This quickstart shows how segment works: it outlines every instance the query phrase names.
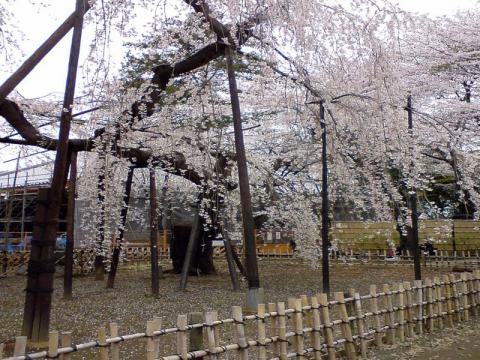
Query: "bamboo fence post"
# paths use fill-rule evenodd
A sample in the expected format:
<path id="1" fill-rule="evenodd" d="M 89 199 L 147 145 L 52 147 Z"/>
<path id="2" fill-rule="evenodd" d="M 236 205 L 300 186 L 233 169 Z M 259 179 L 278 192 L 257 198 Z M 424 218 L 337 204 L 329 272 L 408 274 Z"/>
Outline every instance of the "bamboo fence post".
<path id="1" fill-rule="evenodd" d="M 313 351 L 315 360 L 322 360 L 321 347 L 322 345 L 320 333 L 321 331 L 320 309 L 317 298 L 315 296 L 311 298 L 312 315 L 313 325 L 312 337 Z"/>
<path id="2" fill-rule="evenodd" d="M 437 324 L 439 329 L 443 329 L 444 327 L 444 321 L 445 315 L 443 310 L 442 287 L 441 282 L 439 277 L 434 277 L 434 292 L 436 304 L 435 305 L 436 310 L 435 311 L 438 316 L 437 319 L 438 319 Z"/>
<path id="3" fill-rule="evenodd" d="M 454 274 L 449 274 L 450 281 L 451 285 L 452 296 L 453 300 L 453 304 L 455 315 L 456 320 L 459 322 L 461 321 L 461 316 L 459 298 L 457 290 L 457 286 L 455 276 Z"/>
<path id="4" fill-rule="evenodd" d="M 296 359 L 303 360 L 304 358 L 304 341 L 303 334 L 304 336 L 303 327 L 303 322 L 302 299 L 293 299 L 293 305 L 294 311 L 293 318 L 293 322 L 295 333 L 295 348 L 297 356 Z"/>
<path id="5" fill-rule="evenodd" d="M 480 270 L 475 270 L 474 273 L 475 293 L 476 299 L 476 303 L 479 304 L 480 304 Z"/>
<path id="6" fill-rule="evenodd" d="M 61 335 L 61 347 L 70 347 L 72 344 L 72 332 L 70 331 L 66 332 L 62 332 Z M 65 353 L 67 354 L 63 354 L 58 357 L 62 360 L 70 360 L 71 358 L 71 354 L 69 353 Z"/>
<path id="7" fill-rule="evenodd" d="M 190 330 L 189 335 L 189 351 L 203 350 L 204 347 L 203 342 L 203 327 L 198 327 L 200 328 L 195 328 Z M 203 323 L 203 314 L 200 312 L 193 312 L 188 314 L 188 324 L 191 325 L 199 323 Z"/>
<path id="8" fill-rule="evenodd" d="M 278 304 L 277 302 L 278 322 L 278 330 L 280 347 L 280 360 L 287 360 L 288 341 L 286 337 L 286 324 L 285 303 L 283 302 L 279 302 Z"/>
<path id="9" fill-rule="evenodd" d="M 154 320 L 149 320 L 147 321 L 146 334 L 147 339 L 146 350 L 146 359 L 149 360 L 153 360 L 156 358 L 155 349 L 154 336 L 154 332 L 156 329 L 156 321 Z"/>
<path id="10" fill-rule="evenodd" d="M 471 314 L 476 317 L 477 316 L 478 316 L 477 306 L 475 290 L 475 285 L 473 280 L 474 278 L 472 273 L 467 273 L 467 280 L 469 297 L 470 309 Z"/>
<path id="11" fill-rule="evenodd" d="M 312 311 L 308 310 L 307 309 L 304 313 L 304 319 L 303 321 L 304 327 L 309 328 L 313 328 L 313 324 Z M 302 309 L 309 306 L 308 298 L 307 295 L 301 295 Z M 310 334 L 311 343 L 313 343 L 314 339 L 313 338 L 314 335 L 312 331 Z"/>
<path id="12" fill-rule="evenodd" d="M 449 327 L 453 327 L 454 326 L 453 317 L 454 312 L 453 307 L 451 285 L 449 276 L 445 274 L 444 276 L 443 274 L 444 291 L 446 302 L 447 321 Z"/>
<path id="13" fill-rule="evenodd" d="M 426 278 L 428 279 L 425 279 L 426 299 L 427 305 L 426 315 L 427 319 L 427 328 L 430 333 L 434 330 L 434 321 L 433 300 L 433 288 L 431 279 Z"/>
<path id="14" fill-rule="evenodd" d="M 248 360 L 249 356 L 248 355 L 248 351 L 247 349 L 248 345 L 245 334 L 244 321 L 242 312 L 242 308 L 239 306 L 233 306 L 232 309 L 233 313 L 233 317 L 235 324 L 235 334 L 237 342 L 240 348 L 239 350 L 240 360 Z"/>
<path id="15" fill-rule="evenodd" d="M 59 335 L 59 331 L 50 331 L 49 333 L 48 348 L 47 357 L 50 358 L 57 358 L 58 356 Z"/>
<path id="16" fill-rule="evenodd" d="M 216 342 L 215 337 L 214 323 L 215 319 L 214 313 L 210 311 L 205 314 L 205 320 L 207 327 L 206 329 L 208 346 L 209 352 L 209 359 L 211 360 L 215 360 L 217 359 L 217 355 L 215 353 Z"/>
<path id="17" fill-rule="evenodd" d="M 111 343 L 110 346 L 111 359 L 114 360 L 119 360 L 120 358 L 120 345 L 117 343 Z M 110 335 L 112 338 L 120 336 L 119 335 L 119 328 L 117 323 L 115 322 L 110 322 L 109 327 Z"/>
<path id="18" fill-rule="evenodd" d="M 266 347 L 266 342 L 265 344 L 266 339 L 265 316 L 265 304 L 258 304 L 257 313 L 258 340 L 258 359 L 261 360 L 266 360 L 267 358 Z"/>
<path id="19" fill-rule="evenodd" d="M 19 336 L 15 338 L 15 340 L 13 356 L 20 356 L 25 355 L 26 348 L 27 342 L 27 336 Z"/>
<path id="20" fill-rule="evenodd" d="M 341 327 L 342 333 L 346 341 L 345 344 L 345 350 L 347 355 L 347 359 L 352 360 L 356 360 L 356 353 L 349 319 L 345 304 L 343 292 L 335 292 L 334 296 L 336 301 L 338 302 L 338 307 L 340 315 L 342 322 Z"/>
<path id="21" fill-rule="evenodd" d="M 371 307 L 371 312 L 373 313 L 375 330 L 374 339 L 375 337 L 375 345 L 379 347 L 381 347 L 383 342 L 383 329 L 382 331 L 378 307 L 378 297 L 376 287 L 376 285 L 370 285 Z"/>
<path id="22" fill-rule="evenodd" d="M 402 282 L 398 284 L 396 284 L 394 290 L 397 291 L 397 303 L 398 307 L 397 316 L 398 323 L 397 332 L 397 338 L 398 336 L 400 342 L 404 342 L 405 338 L 405 292 Z"/>
<path id="23" fill-rule="evenodd" d="M 271 315 L 277 311 L 275 303 L 269 303 L 268 306 L 268 310 L 270 314 L 269 321 L 269 325 L 270 333 L 274 335 L 278 334 L 278 316 Z M 279 343 L 278 341 L 274 343 L 272 347 L 273 351 L 273 356 L 275 357 L 279 356 Z"/>
<path id="24" fill-rule="evenodd" d="M 467 279 L 468 281 L 467 272 L 466 274 L 465 272 L 461 274 L 461 285 L 462 297 L 463 317 L 463 321 L 468 321 L 469 319 L 469 302 L 468 297 L 469 299 L 468 292 L 468 288 Z"/>
<path id="25" fill-rule="evenodd" d="M 326 342 L 327 353 L 328 355 L 328 360 L 335 360 L 336 358 L 334 342 L 333 329 L 333 324 L 331 323 L 329 311 L 329 304 L 327 294 L 323 293 L 316 295 L 321 308 L 321 316 L 323 324 L 324 330 L 324 334 Z"/>
<path id="26" fill-rule="evenodd" d="M 362 308 L 361 302 L 361 298 L 359 293 L 355 293 L 354 296 L 355 315 L 357 319 L 357 325 L 358 333 L 360 341 L 360 350 L 362 358 L 367 359 L 367 344 L 365 334 L 366 329 L 365 325 L 364 314 Z"/>
<path id="27" fill-rule="evenodd" d="M 387 344 L 391 345 L 395 345 L 395 315 L 393 307 L 392 297 L 392 293 L 388 284 L 383 284 L 382 290 L 385 294 L 386 306 L 387 311 L 385 315 L 385 320 L 386 326 L 388 326 L 386 334 L 387 336 Z"/>
<path id="28" fill-rule="evenodd" d="M 98 331 L 98 336 L 99 356 L 100 360 L 108 360 L 109 356 L 108 346 L 106 340 L 107 339 L 105 326 L 101 326 Z"/>
<path id="29" fill-rule="evenodd" d="M 416 296 L 416 333 L 419 334 L 423 334 L 423 285 L 422 280 L 415 280 L 414 283 L 415 290 Z"/>
<path id="30" fill-rule="evenodd" d="M 412 293 L 411 286 L 410 282 L 406 281 L 402 283 L 405 290 L 405 291 L 406 313 L 405 311 L 406 319 L 406 333 L 407 337 L 414 337 L 415 333 L 414 329 L 415 329 L 413 310 L 412 306 L 413 302 L 413 298 Z"/>
<path id="31" fill-rule="evenodd" d="M 177 349 L 177 353 L 181 358 L 183 360 L 189 359 L 188 358 L 187 333 L 186 335 L 187 330 L 188 320 L 187 315 L 177 315 L 177 328 L 178 330 L 176 334 Z"/>

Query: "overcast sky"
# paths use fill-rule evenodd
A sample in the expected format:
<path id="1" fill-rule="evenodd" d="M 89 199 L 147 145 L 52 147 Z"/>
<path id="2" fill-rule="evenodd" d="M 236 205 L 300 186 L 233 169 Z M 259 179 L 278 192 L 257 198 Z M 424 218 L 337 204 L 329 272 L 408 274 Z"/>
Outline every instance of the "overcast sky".
<path id="1" fill-rule="evenodd" d="M 15 4 L 18 15 L 18 28 L 23 29 L 26 39 L 20 42 L 20 47 L 24 52 L 25 57 L 32 53 L 74 9 L 74 0 L 44 0 L 43 3 L 51 3 L 53 6 L 38 7 L 29 5 L 31 0 L 17 0 Z M 22 95 L 28 97 L 37 97 L 46 95 L 50 93 L 57 93 L 61 96 L 64 91 L 70 36 L 66 36 L 23 82 L 17 88 Z M 430 14 L 432 16 L 439 16 L 452 14 L 457 10 L 473 7 L 477 0 L 397 0 L 398 5 L 408 11 Z M 9 74 L 5 72 L 0 59 L 0 83 L 4 81 Z M 88 44 L 92 35 L 87 28 L 84 32 L 83 45 Z M 85 45 L 82 53 L 85 55 L 86 51 Z"/>
<path id="2" fill-rule="evenodd" d="M 50 3 L 52 6 L 31 6 L 32 0 L 15 0 L 15 11 L 18 21 L 16 26 L 23 31 L 25 39 L 19 42 L 19 46 L 23 53 L 23 58 L 29 56 L 58 26 L 73 10 L 75 0 L 42 0 L 42 3 Z M 22 95 L 29 98 L 39 97 L 51 94 L 56 94 L 58 99 L 62 99 L 65 86 L 69 46 L 70 46 L 71 36 L 66 36 L 44 59 L 17 88 Z M 398 5 L 408 11 L 428 14 L 432 17 L 452 14 L 459 10 L 473 7 L 479 1 L 475 0 L 397 0 Z M 0 152 L 0 171 L 11 170 L 15 168 L 15 160 L 5 163 L 1 160 L 16 158 L 18 151 L 15 146 L 11 146 Z M 0 60 L 0 84 L 10 75 L 12 70 L 8 69 L 9 64 L 5 64 L 3 56 Z M 88 49 L 87 45 L 91 42 L 92 32 L 87 27 L 84 31 L 82 55 L 84 56 Z"/>

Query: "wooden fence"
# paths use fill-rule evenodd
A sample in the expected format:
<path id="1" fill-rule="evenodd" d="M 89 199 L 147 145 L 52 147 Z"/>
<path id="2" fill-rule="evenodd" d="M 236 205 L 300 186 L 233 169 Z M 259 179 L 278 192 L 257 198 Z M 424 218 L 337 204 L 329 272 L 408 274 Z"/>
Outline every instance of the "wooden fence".
<path id="1" fill-rule="evenodd" d="M 399 241 L 399 234 L 396 228 L 396 223 L 391 222 L 342 221 L 344 222 L 332 222 L 331 235 L 341 249 L 370 250 L 381 250 L 391 248 L 392 244 L 398 245 Z M 421 242 L 431 240 L 435 245 L 435 247 L 441 250 L 469 250 L 480 249 L 480 221 L 466 220 L 419 220 L 419 238 Z"/>
<path id="2" fill-rule="evenodd" d="M 386 344 L 394 344 L 398 341 L 402 342 L 425 332 L 431 333 L 445 327 L 455 327 L 457 323 L 467 321 L 472 317 L 478 317 L 480 310 L 480 269 L 472 273 L 452 274 L 421 281 L 399 283 L 391 285 L 385 284 L 380 287 L 371 284 L 369 294 L 361 295 L 352 288 L 347 293 L 336 292 L 330 301 L 326 293 L 310 297 L 289 298 L 287 304 L 281 302 L 258 306 L 258 313 L 243 315 L 241 306 L 232 306 L 232 318 L 218 320 L 217 312 L 211 311 L 203 314 L 178 315 L 176 326 L 168 328 L 162 327 L 159 317 L 146 322 L 146 331 L 127 335 L 119 335 L 118 325 L 114 323 L 109 324 L 110 334 L 107 338 L 107 327 L 100 327 L 97 338 L 86 343 L 72 345 L 71 332 L 51 332 L 47 350 L 25 355 L 26 337 L 17 337 L 13 356 L 6 359 L 13 360 L 54 358 L 69 359 L 93 349 L 97 354 L 87 358 L 97 357 L 102 360 L 124 358 L 121 347 L 140 338 L 143 344 L 138 344 L 137 349 L 144 349 L 133 358 L 172 360 L 199 359 L 289 359 L 335 359 L 339 354 L 349 359 L 356 359 L 359 353 L 365 359 L 370 344 L 379 348 Z M 167 353 L 169 342 L 176 350 Z"/>

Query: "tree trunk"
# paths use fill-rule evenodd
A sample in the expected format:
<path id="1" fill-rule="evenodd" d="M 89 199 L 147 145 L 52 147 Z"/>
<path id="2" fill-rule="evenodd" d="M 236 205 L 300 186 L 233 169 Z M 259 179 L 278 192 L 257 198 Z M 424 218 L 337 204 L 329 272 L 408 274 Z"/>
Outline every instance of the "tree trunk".
<path id="1" fill-rule="evenodd" d="M 97 188 L 98 194 L 97 196 L 100 207 L 100 212 L 97 227 L 98 225 L 98 230 L 96 243 L 95 250 L 95 258 L 94 262 L 95 280 L 98 281 L 103 281 L 105 272 L 104 263 L 104 257 L 103 253 L 104 249 L 105 233 L 105 197 L 104 193 L 105 189 L 105 166 L 104 166 L 99 175 L 98 176 Z M 101 154 L 101 158 L 103 158 L 103 164 L 105 165 L 105 154 Z"/>
<path id="2" fill-rule="evenodd" d="M 125 186 L 125 191 L 123 201 L 124 205 L 121 211 L 121 224 L 118 230 L 118 236 L 114 250 L 113 250 L 111 266 L 107 281 L 107 285 L 106 288 L 114 288 L 114 284 L 120 256 L 124 240 L 124 236 L 129 204 L 134 172 L 134 167 L 129 167 L 126 181 Z"/>
<path id="3" fill-rule="evenodd" d="M 154 297 L 159 297 L 159 281 L 160 277 L 158 259 L 158 220 L 157 207 L 156 190 L 156 186 L 155 169 L 149 169 L 150 175 L 150 241 L 151 263 L 151 292 Z"/>

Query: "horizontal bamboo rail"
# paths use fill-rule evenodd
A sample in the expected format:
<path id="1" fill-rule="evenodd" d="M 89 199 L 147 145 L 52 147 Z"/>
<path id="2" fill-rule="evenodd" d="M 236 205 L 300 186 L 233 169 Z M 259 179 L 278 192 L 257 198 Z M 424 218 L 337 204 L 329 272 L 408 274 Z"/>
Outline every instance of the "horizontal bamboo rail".
<path id="1" fill-rule="evenodd" d="M 243 315 L 241 307 L 233 306 L 233 318 L 217 320 L 216 312 L 206 312 L 204 322 L 190 324 L 186 315 L 178 315 L 177 327 L 162 328 L 159 318 L 147 321 L 146 332 L 118 336 L 118 327 L 116 323 L 110 325 L 110 338 L 106 334 L 106 327 L 101 327 L 95 340 L 71 346 L 70 333 L 50 332 L 49 349 L 25 355 L 25 337 L 16 338 L 15 354 L 6 360 L 42 359 L 59 357 L 66 359 L 75 352 L 81 352 L 87 349 L 97 349 L 99 359 L 119 359 L 121 355 L 121 344 L 136 339 L 145 339 L 145 358 L 150 359 L 177 360 L 206 358 L 217 359 L 219 354 L 229 354 L 241 359 L 255 358 L 260 359 L 304 359 L 307 355 L 317 359 L 335 359 L 339 351 L 349 359 L 357 359 L 357 353 L 365 356 L 367 346 L 375 344 L 376 348 L 413 338 L 416 334 L 431 333 L 446 326 L 450 327 L 478 316 L 480 304 L 480 269 L 472 273 L 462 273 L 459 277 L 453 274 L 437 278 L 414 282 L 414 287 L 408 282 L 382 285 L 380 293 L 374 284 L 367 295 L 361 295 L 352 288 L 347 295 L 337 292 L 334 300 L 328 301 L 326 294 L 319 294 L 309 298 L 305 296 L 289 299 L 287 309 L 284 302 L 259 306 L 257 314 Z M 172 354 L 159 354 L 169 335 L 171 343 L 176 343 L 176 352 Z M 221 334 L 230 341 L 221 343 Z M 203 333 L 208 340 L 207 344 L 203 344 Z M 199 318 L 197 314 L 191 318 Z"/>

